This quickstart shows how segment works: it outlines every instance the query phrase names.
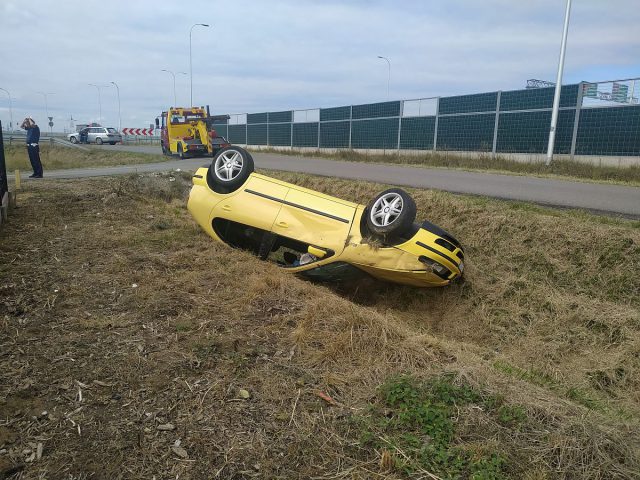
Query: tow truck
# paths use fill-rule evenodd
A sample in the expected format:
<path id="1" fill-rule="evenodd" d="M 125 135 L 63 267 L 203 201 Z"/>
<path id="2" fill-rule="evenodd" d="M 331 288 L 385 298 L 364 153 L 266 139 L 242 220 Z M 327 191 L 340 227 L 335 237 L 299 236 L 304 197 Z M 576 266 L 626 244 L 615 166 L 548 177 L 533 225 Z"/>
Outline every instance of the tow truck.
<path id="1" fill-rule="evenodd" d="M 156 128 L 161 128 L 161 144 L 163 155 L 178 155 L 181 159 L 198 156 L 213 156 L 221 149 L 231 145 L 223 136 L 219 136 L 213 127 L 216 122 L 229 120 L 229 115 L 210 115 L 208 104 L 206 107 L 172 107 L 162 112 L 160 116 L 155 118 Z"/>

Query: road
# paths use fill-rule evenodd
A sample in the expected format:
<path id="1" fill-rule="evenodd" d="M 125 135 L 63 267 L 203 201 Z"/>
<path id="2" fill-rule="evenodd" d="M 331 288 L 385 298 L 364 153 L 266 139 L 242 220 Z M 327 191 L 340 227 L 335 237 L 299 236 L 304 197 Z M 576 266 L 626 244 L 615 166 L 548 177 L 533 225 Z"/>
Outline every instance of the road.
<path id="1" fill-rule="evenodd" d="M 567 208 L 576 208 L 640 219 L 640 187 L 590 183 L 555 179 L 453 170 L 339 161 L 320 158 L 300 157 L 267 153 L 253 153 L 256 168 L 271 169 L 377 182 L 386 184 L 443 190 L 451 192 L 485 196 L 502 199 L 531 202 L 543 205 Z M 115 175 L 150 172 L 174 169 L 193 170 L 207 163 L 207 158 L 184 160 L 173 160 L 157 163 L 98 168 L 71 169 L 45 172 L 45 178 L 68 178 Z M 158 154 L 160 150 L 158 146 L 117 145 L 101 147 L 110 150 L 116 150 Z"/>

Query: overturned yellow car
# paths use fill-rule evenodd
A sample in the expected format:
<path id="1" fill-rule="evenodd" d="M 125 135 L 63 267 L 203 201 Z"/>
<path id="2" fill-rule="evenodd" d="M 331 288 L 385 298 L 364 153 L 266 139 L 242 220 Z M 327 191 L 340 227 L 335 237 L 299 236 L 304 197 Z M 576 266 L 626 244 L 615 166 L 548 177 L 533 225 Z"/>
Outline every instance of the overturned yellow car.
<path id="1" fill-rule="evenodd" d="M 444 286 L 461 277 L 464 269 L 464 254 L 461 244 L 447 232 L 429 222 L 415 223 L 416 207 L 414 201 L 405 191 L 395 188 L 379 193 L 367 206 L 357 204 L 255 173 L 253 157 L 241 147 L 228 146 L 217 153 L 210 166 L 198 169 L 194 175 L 188 202 L 189 211 L 206 233 L 216 240 L 238 248 L 250 250 L 262 259 L 273 260 L 288 270 L 316 280 L 337 282 L 352 279 L 365 273 L 381 280 L 422 287 Z"/>

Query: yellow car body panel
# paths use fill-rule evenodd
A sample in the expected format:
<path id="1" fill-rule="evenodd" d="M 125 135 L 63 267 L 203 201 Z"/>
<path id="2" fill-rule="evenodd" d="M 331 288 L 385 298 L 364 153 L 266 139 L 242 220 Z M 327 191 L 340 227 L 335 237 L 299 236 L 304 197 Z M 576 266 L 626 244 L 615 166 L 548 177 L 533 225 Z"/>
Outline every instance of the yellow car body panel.
<path id="1" fill-rule="evenodd" d="M 318 245 L 325 249 L 331 249 L 337 256 L 342 252 L 349 234 L 355 211 L 355 207 L 336 202 L 331 197 L 315 195 L 309 191 L 301 190 L 292 185 L 289 189 L 284 202 L 273 227 L 273 232 L 284 237 L 292 238 L 311 245 Z"/>
<path id="2" fill-rule="evenodd" d="M 270 231 L 282 207 L 280 201 L 284 200 L 289 189 L 285 186 L 269 181 L 262 177 L 251 175 L 243 187 L 227 195 L 221 195 L 222 199 L 215 207 L 213 211 L 215 218 L 223 218 L 265 230 Z"/>
<path id="3" fill-rule="evenodd" d="M 462 275 L 464 255 L 460 247 L 444 241 L 436 234 L 416 226 L 417 231 L 410 239 L 395 245 L 381 246 L 375 240 L 363 238 L 360 226 L 367 207 L 252 172 L 243 185 L 232 193 L 217 193 L 210 188 L 207 181 L 208 168 L 202 167 L 195 173 L 188 203 L 188 209 L 205 232 L 218 241 L 228 243 L 216 233 L 213 223 L 218 219 L 223 219 L 273 234 L 278 238 L 289 239 L 307 246 L 307 251 L 315 255 L 318 260 L 302 265 L 284 267 L 295 274 L 316 270 L 330 264 L 344 262 L 381 280 L 416 286 L 428 287 L 443 286 Z M 433 264 L 445 267 L 446 275 L 434 272 Z"/>

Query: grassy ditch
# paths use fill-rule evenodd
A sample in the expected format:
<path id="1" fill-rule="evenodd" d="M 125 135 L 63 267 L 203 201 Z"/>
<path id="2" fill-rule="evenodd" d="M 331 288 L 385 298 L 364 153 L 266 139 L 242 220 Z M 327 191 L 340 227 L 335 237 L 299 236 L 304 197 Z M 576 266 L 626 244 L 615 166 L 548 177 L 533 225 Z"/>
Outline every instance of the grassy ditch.
<path id="1" fill-rule="evenodd" d="M 413 189 L 420 216 L 451 230 L 465 245 L 468 268 L 464 282 L 443 289 L 419 290 L 369 281 L 341 287 L 308 283 L 248 254 L 214 243 L 195 225 L 185 208 L 189 176 L 152 175 L 28 184 L 19 196 L 19 207 L 0 233 L 0 475 L 17 472 L 18 478 L 236 478 L 472 478 L 476 479 L 635 478 L 640 468 L 639 418 L 640 364 L 640 223 L 576 213 Z M 366 203 L 382 185 L 276 172 L 277 177 L 352 200 Z"/>
<path id="2" fill-rule="evenodd" d="M 50 170 L 92 167 L 101 167 L 121 165 L 151 163 L 165 161 L 166 157 L 160 154 L 156 155 L 109 150 L 108 148 L 83 150 L 52 145 L 42 142 L 40 146 L 41 160 L 45 171 Z M 24 172 L 31 172 L 31 167 L 25 145 L 5 145 L 6 164 L 8 172 L 18 169 Z"/>
<path id="3" fill-rule="evenodd" d="M 432 153 L 431 152 L 418 155 L 397 154 L 394 150 L 384 154 L 361 153 L 351 150 L 343 150 L 333 153 L 318 151 L 279 150 L 257 150 L 263 152 L 297 156 L 320 157 L 343 161 L 370 163 L 394 164 L 494 172 L 521 175 L 531 175 L 545 177 L 563 177 L 600 182 L 640 185 L 640 166 L 620 167 L 592 165 L 568 160 L 556 160 L 549 168 L 542 162 L 531 161 L 525 162 L 519 162 L 498 156 L 493 157 L 489 154 L 476 157 L 447 154 L 446 152 Z"/>

